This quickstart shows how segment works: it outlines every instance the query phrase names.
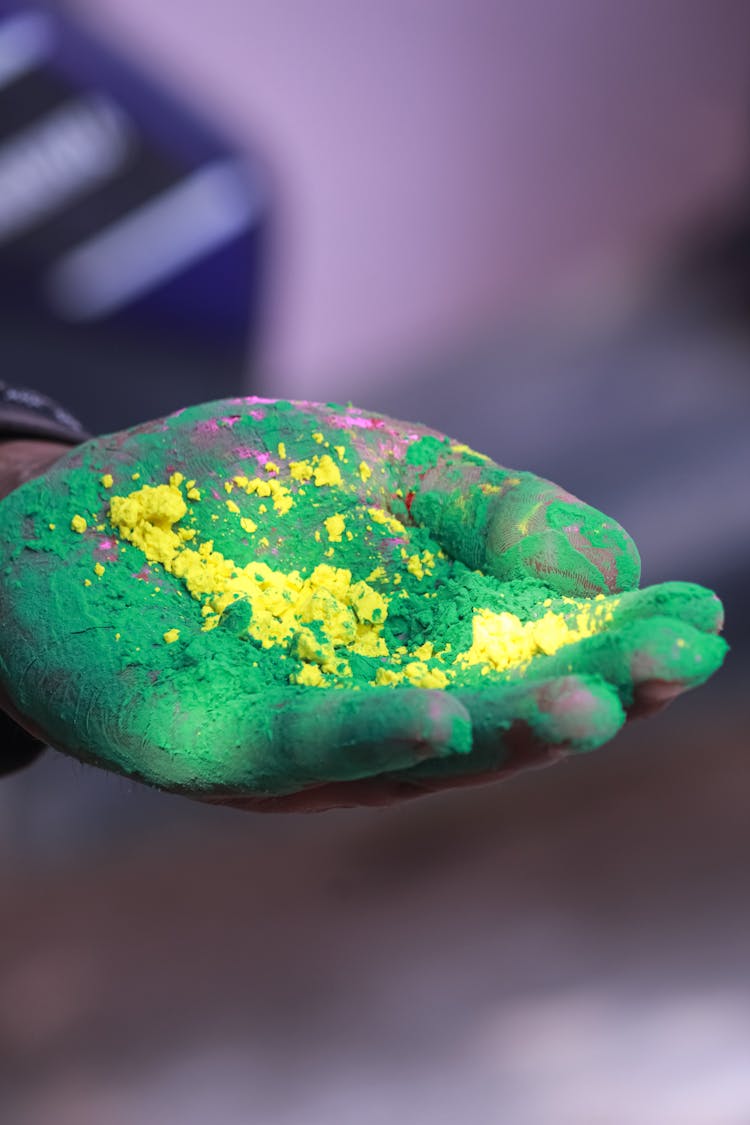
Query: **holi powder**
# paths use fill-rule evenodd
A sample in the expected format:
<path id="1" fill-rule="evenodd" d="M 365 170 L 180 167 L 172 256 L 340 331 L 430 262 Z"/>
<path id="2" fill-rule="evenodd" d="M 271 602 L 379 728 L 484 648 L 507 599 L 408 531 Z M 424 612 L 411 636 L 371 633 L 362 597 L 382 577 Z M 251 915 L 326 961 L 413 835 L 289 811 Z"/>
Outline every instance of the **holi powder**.
<path id="1" fill-rule="evenodd" d="M 111 498 L 110 519 L 122 540 L 139 548 L 149 562 L 179 581 L 200 607 L 202 632 L 217 629 L 230 609 L 247 620 L 241 631 L 250 640 L 249 652 L 279 647 L 295 662 L 288 682 L 319 687 L 352 684 L 353 666 L 372 685 L 393 685 L 406 682 L 419 687 L 444 688 L 470 666 L 479 665 L 483 673 L 500 672 L 593 634 L 612 619 L 612 599 L 587 602 L 565 599 L 559 612 L 548 608 L 536 619 L 523 621 L 516 613 L 489 608 L 498 598 L 488 578 L 449 561 L 437 544 L 410 551 L 409 529 L 383 510 L 357 503 L 320 521 L 317 537 L 297 551 L 301 565 L 286 571 L 255 559 L 242 563 L 216 549 L 212 539 L 202 541 L 194 529 L 195 511 L 180 473 L 173 475 L 169 482 Z M 291 514 L 296 504 L 292 490 L 280 481 L 236 476 L 224 486 L 239 500 L 227 499 L 219 518 L 234 517 L 238 549 L 245 530 L 250 539 L 238 557 L 253 555 L 253 539 L 262 539 L 268 506 L 261 502 L 267 496 L 279 516 Z M 372 568 L 360 575 L 333 562 L 347 526 Z M 384 567 L 380 554 L 373 554 L 369 535 L 377 526 L 401 533 L 397 539 L 386 537 L 381 543 L 400 544 Z M 339 485 L 336 468 L 322 459 L 297 477 L 314 476 L 323 462 L 318 487 Z M 472 598 L 457 621 L 453 607 L 419 605 L 446 595 L 452 599 L 462 590 Z M 416 622 L 409 621 L 413 604 Z"/>
<path id="2" fill-rule="evenodd" d="M 159 479 L 151 473 L 126 474 L 113 465 L 97 479 L 102 491 L 110 494 L 101 509 L 69 512 L 60 535 L 87 535 L 95 552 L 117 541 L 134 549 L 93 574 L 122 601 L 134 579 L 144 581 L 144 563 L 153 594 L 174 605 L 174 592 L 188 599 L 174 620 L 165 620 L 161 638 L 167 646 L 187 646 L 196 633 L 210 633 L 215 649 L 245 641 L 240 658 L 278 683 L 281 660 L 286 683 L 315 689 L 408 686 L 439 689 L 526 668 L 531 661 L 603 630 L 611 620 L 617 597 L 574 598 L 561 596 L 527 577 L 503 583 L 450 557 L 428 531 L 411 519 L 413 492 L 405 493 L 384 473 L 380 440 L 375 453 L 357 441 L 363 430 L 387 431 L 385 419 L 369 425 L 351 409 L 319 422 L 314 416 L 279 414 L 267 409 L 263 421 L 252 415 L 255 437 L 254 468 L 228 474 L 220 462 L 189 477 L 190 466 Z M 409 432 L 410 460 L 429 465 L 447 444 Z M 195 422 L 194 431 L 199 438 L 237 427 L 239 415 L 220 415 Z M 451 451 L 481 464 L 488 459 L 455 442 Z M 499 485 L 485 485 L 484 495 L 499 491 Z"/>

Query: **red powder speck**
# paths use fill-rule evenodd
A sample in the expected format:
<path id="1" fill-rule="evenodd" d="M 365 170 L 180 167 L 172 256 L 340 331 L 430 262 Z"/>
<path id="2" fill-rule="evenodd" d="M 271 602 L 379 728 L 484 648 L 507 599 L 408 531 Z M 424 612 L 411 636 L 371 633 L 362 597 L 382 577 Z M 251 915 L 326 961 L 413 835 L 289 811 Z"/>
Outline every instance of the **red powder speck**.
<path id="1" fill-rule="evenodd" d="M 408 512 L 411 516 L 411 506 L 414 500 L 415 496 L 415 491 L 409 491 L 406 495 L 405 500 L 405 504 Z"/>

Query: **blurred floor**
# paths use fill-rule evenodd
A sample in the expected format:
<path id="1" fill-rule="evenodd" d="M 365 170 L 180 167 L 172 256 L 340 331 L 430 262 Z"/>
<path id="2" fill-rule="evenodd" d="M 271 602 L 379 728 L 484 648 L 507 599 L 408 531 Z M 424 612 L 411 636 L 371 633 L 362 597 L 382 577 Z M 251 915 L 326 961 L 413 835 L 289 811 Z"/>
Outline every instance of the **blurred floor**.
<path id="1" fill-rule="evenodd" d="M 308 1125 L 336 1122 L 501 1122 L 527 1125 L 745 1125 L 750 1117 L 750 938 L 748 768 L 744 683 L 728 675 L 647 724 L 634 724 L 610 750 L 494 788 L 436 798 L 388 812 L 338 812 L 321 817 L 265 819 L 148 796 L 151 816 L 85 856 L 71 852 L 43 865 L 4 858 L 0 986 L 0 1075 L 7 1125 L 125 1125 L 135 1122 Z M 57 801 L 75 806 L 80 768 L 52 757 L 35 773 L 34 786 L 53 783 Z M 134 811 L 126 782 L 103 779 L 111 795 Z"/>

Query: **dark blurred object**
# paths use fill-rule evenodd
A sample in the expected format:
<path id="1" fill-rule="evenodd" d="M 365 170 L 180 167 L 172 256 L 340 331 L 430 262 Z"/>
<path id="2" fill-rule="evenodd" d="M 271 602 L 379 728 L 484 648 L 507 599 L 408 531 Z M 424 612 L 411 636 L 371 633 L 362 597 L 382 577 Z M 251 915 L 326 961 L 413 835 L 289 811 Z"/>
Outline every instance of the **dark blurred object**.
<path id="1" fill-rule="evenodd" d="M 119 428 L 190 403 L 244 390 L 248 348 L 257 332 L 267 210 L 265 178 L 257 162 L 238 155 L 228 143 L 181 104 L 75 26 L 59 10 L 0 0 L 0 345 L 5 376 L 61 398 L 93 431 Z"/>
<path id="2" fill-rule="evenodd" d="M 701 315 L 710 317 L 746 336 L 750 335 L 750 171 L 743 187 L 734 201 L 711 223 L 702 225 L 687 238 L 682 249 L 668 265 L 665 275 L 660 279 L 660 286 L 671 298 Z"/>

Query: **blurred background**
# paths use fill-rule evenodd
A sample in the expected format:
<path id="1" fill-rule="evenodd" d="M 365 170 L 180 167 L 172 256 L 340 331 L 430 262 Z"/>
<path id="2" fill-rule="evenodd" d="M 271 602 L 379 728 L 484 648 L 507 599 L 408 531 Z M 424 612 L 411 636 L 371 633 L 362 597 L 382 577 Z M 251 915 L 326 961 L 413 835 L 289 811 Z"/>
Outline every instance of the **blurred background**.
<path id="1" fill-rule="evenodd" d="M 497 787 L 436 797 L 401 808 L 264 819 L 168 798 L 51 754 L 0 787 L 0 1118 L 8 1125 L 246 1125 L 509 1123 L 513 1125 L 744 1125 L 750 1122 L 750 768 L 746 757 L 750 439 L 750 5 L 738 0 L 382 0 L 378 5 L 339 0 L 79 0 L 55 7 L 0 0 L 0 344 L 3 378 L 57 394 L 95 433 L 122 427 L 189 403 L 238 392 L 346 402 L 438 427 L 507 464 L 548 476 L 623 522 L 641 547 L 645 584 L 675 577 L 711 585 L 725 599 L 731 656 L 716 680 L 648 723 L 634 724 L 604 752 Z"/>

